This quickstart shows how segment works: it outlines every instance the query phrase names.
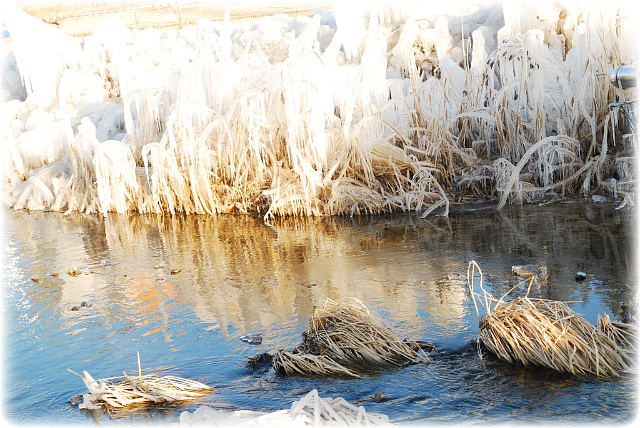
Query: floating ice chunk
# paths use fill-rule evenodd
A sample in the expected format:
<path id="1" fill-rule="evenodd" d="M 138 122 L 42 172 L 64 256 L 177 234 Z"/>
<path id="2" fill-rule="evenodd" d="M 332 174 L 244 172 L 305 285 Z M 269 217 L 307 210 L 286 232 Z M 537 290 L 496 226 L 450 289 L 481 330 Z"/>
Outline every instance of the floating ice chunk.
<path id="1" fill-rule="evenodd" d="M 260 334 L 245 334 L 241 336 L 240 335 L 239 339 L 244 342 L 248 343 L 252 345 L 258 345 L 262 344 L 263 338 L 264 337 Z"/>
<path id="2" fill-rule="evenodd" d="M 94 395 L 90 394 L 86 393 L 88 394 L 83 394 L 83 402 L 79 404 L 79 409 L 95 410 L 103 408 L 99 405 L 94 404 L 94 401 L 98 399 L 98 397 Z"/>

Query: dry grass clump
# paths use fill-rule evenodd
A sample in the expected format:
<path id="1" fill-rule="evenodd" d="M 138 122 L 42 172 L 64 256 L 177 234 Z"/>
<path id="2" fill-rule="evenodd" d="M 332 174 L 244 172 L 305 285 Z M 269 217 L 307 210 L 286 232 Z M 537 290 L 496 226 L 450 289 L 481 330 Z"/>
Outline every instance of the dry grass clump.
<path id="1" fill-rule="evenodd" d="M 365 305 L 356 299 L 349 301 L 335 302 L 327 298 L 322 309 L 313 313 L 308 330 L 304 336 L 304 346 L 314 354 L 320 352 L 330 354 L 336 361 L 353 362 L 365 362 L 373 364 L 395 364 L 408 361 L 413 362 L 425 362 L 428 357 L 417 352 L 406 342 L 402 340 L 379 320 L 370 314 Z"/>
<path id="2" fill-rule="evenodd" d="M 327 299 L 322 308 L 314 313 L 310 320 L 308 330 L 303 333 L 303 343 L 291 352 L 279 350 L 273 360 L 274 369 L 282 374 L 334 374 L 360 377 L 352 370 L 343 366 L 382 365 L 426 362 L 430 361 L 426 353 L 415 343 L 403 340 L 371 314 L 363 303 L 356 299 L 338 302 Z"/>
<path id="3" fill-rule="evenodd" d="M 485 346 L 500 358 L 509 361 L 519 361 L 526 365 L 532 364 L 544 366 L 555 370 L 579 375 L 618 376 L 620 371 L 628 368 L 629 350 L 622 346 L 616 339 L 620 335 L 619 328 L 609 323 L 610 335 L 597 328 L 569 308 L 564 302 L 519 297 L 509 302 L 503 302 L 480 321 L 480 337 Z"/>
<path id="4" fill-rule="evenodd" d="M 487 312 L 482 318 L 479 314 L 480 340 L 489 350 L 501 359 L 512 362 L 518 361 L 525 365 L 537 365 L 576 375 L 594 375 L 600 377 L 619 376 L 620 371 L 628 368 L 634 348 L 635 334 L 632 326 L 610 321 L 608 315 L 600 318 L 596 327 L 571 309 L 566 302 L 529 298 L 528 294 L 524 297 L 517 297 L 507 303 L 504 299 L 513 289 L 496 301 L 482 287 L 482 274 L 476 262 L 472 261 L 469 265 L 467 280 L 475 303 L 476 293 L 473 292 L 474 273 L 476 268 L 480 271 L 480 286 L 484 294 L 484 305 Z M 535 278 L 533 276 L 529 281 L 529 289 Z M 491 301 L 495 302 L 492 309 Z"/>
<path id="5" fill-rule="evenodd" d="M 600 315 L 598 317 L 598 322 L 597 327 L 602 333 L 622 347 L 635 351 L 636 332 L 633 326 L 623 323 L 611 321 L 608 314 L 605 314 L 604 317 Z"/>
<path id="6" fill-rule="evenodd" d="M 85 370 L 82 376 L 69 369 L 69 371 L 81 377 L 90 393 L 83 395 L 83 403 L 78 407 L 88 409 L 100 409 L 104 406 L 110 409 L 120 409 L 132 406 L 141 407 L 156 404 L 189 401 L 194 400 L 207 394 L 211 387 L 200 382 L 173 376 L 142 375 L 140 367 L 138 376 L 129 376 L 124 372 L 124 376 L 100 379 L 96 380 Z"/>

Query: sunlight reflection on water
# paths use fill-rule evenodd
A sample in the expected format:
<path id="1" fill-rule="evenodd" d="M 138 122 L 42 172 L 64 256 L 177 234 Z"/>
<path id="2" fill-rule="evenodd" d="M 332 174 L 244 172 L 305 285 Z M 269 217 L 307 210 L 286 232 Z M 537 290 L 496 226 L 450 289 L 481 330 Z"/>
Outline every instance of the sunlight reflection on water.
<path id="1" fill-rule="evenodd" d="M 5 386 L 7 418 L 15 422 L 48 421 L 70 423 L 86 423 L 86 415 L 67 404 L 71 394 L 85 392 L 83 383 L 65 370 L 87 370 L 95 377 L 109 377 L 136 370 L 135 352 L 140 350 L 144 369 L 202 380 L 215 387 L 211 396 L 183 408 L 144 413 L 152 422 L 177 420 L 180 409 L 192 410 L 203 402 L 221 408 L 272 410 L 286 407 L 314 387 L 328 396 L 341 396 L 406 423 L 504 420 L 515 416 L 532 421 L 549 419 L 615 421 L 631 417 L 635 410 L 634 375 L 606 381 L 581 380 L 479 358 L 473 342 L 478 334 L 477 317 L 467 290 L 465 275 L 468 260 L 476 259 L 483 269 L 488 289 L 500 296 L 519 281 L 511 273 L 512 264 L 544 265 L 549 277 L 532 290 L 534 297 L 581 301 L 574 307 L 592 322 L 604 311 L 619 319 L 626 316 L 634 294 L 632 283 L 632 214 L 616 211 L 610 206 L 561 205 L 554 207 L 516 207 L 500 213 L 480 207 L 451 213 L 450 218 L 420 219 L 412 214 L 351 218 L 282 219 L 268 224 L 253 216 L 95 216 L 6 211 L 5 289 Z M 272 372 L 253 372 L 244 366 L 244 357 L 296 346 L 314 308 L 326 298 L 337 300 L 354 296 L 404 337 L 432 342 L 440 349 L 432 364 L 378 372 L 361 380 L 281 378 Z M 243 334 L 260 334 L 263 342 L 257 346 L 239 340 Z M 576 282 L 573 275 L 581 269 L 590 275 L 584 282 Z M 81 271 L 77 277 L 67 273 L 72 267 Z"/>

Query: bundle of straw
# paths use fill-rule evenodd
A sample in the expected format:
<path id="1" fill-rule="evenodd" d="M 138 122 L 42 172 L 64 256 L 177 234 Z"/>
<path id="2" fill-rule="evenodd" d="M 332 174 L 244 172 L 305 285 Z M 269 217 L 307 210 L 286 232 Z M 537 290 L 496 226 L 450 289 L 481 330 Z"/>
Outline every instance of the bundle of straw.
<path id="1" fill-rule="evenodd" d="M 273 362 L 274 368 L 280 373 L 289 375 L 296 374 L 333 374 L 359 377 L 354 371 L 342 365 L 362 367 L 362 363 L 373 365 L 380 365 L 427 362 L 431 360 L 417 343 L 402 340 L 392 331 L 371 314 L 363 303 L 356 299 L 348 301 L 337 302 L 327 299 L 320 311 L 314 311 L 307 331 L 303 333 L 303 343 L 291 352 L 280 350 L 276 353 Z"/>
<path id="2" fill-rule="evenodd" d="M 199 382 L 173 376 L 142 375 L 140 367 L 140 361 L 138 356 L 139 372 L 137 376 L 128 376 L 125 372 L 123 376 L 95 380 L 87 371 L 83 372 L 84 376 L 69 370 L 71 372 L 81 377 L 90 393 L 83 395 L 84 401 L 78 406 L 82 409 L 99 409 L 104 406 L 108 408 L 123 408 L 131 406 L 143 407 L 151 404 L 190 401 L 205 395 L 211 387 Z"/>
<path id="3" fill-rule="evenodd" d="M 600 377 L 619 376 L 621 370 L 629 368 L 635 333 L 631 326 L 611 322 L 608 316 L 599 319 L 597 328 L 571 309 L 566 302 L 529 298 L 528 294 L 535 277 L 529 279 L 529 288 L 525 297 L 517 297 L 507 303 L 504 299 L 515 287 L 508 292 L 491 307 L 490 301 L 495 301 L 482 287 L 482 274 L 476 262 L 472 261 L 469 266 L 467 279 L 480 321 L 480 339 L 487 348 L 499 358 L 510 362 L 518 361 L 525 365 L 537 365 L 576 375 L 594 375 Z M 476 295 L 473 291 L 474 272 L 476 268 L 480 271 L 480 285 L 484 293 L 486 314 L 481 318 L 475 300 Z"/>
<path id="4" fill-rule="evenodd" d="M 618 330 L 613 324 L 609 324 L 612 334 L 608 335 L 573 311 L 563 302 L 519 297 L 509 302 L 502 302 L 481 320 L 480 325 L 481 332 L 480 337 L 485 346 L 500 358 L 509 361 L 519 361 L 526 365 L 534 364 L 578 375 L 619 376 L 620 371 L 628 368 L 629 351 L 617 342 Z"/>
<path id="5" fill-rule="evenodd" d="M 608 314 L 605 314 L 604 317 L 599 314 L 598 319 L 597 328 L 605 335 L 620 346 L 630 351 L 635 351 L 635 343 L 637 338 L 636 332 L 633 326 L 623 323 L 611 321 Z"/>
<path id="6" fill-rule="evenodd" d="M 307 332 L 303 335 L 304 341 L 303 346 L 316 353 L 321 352 L 331 356 L 334 360 L 347 363 L 360 362 L 375 364 L 395 364 L 407 362 L 429 362 L 428 356 L 417 348 L 402 340 L 392 331 L 381 323 L 378 319 L 371 315 L 365 305 L 355 298 L 350 301 L 335 302 L 328 298 L 320 311 L 315 311 L 311 319 Z"/>

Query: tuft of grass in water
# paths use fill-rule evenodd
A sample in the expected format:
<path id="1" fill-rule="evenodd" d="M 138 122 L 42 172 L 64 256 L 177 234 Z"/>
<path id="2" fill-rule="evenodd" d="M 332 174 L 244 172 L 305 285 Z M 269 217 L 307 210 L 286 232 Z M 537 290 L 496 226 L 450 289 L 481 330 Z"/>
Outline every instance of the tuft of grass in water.
<path id="1" fill-rule="evenodd" d="M 499 358 L 509 362 L 519 362 L 525 365 L 538 365 L 562 372 L 585 376 L 612 377 L 619 376 L 621 371 L 629 368 L 635 349 L 634 345 L 636 334 L 632 326 L 620 323 L 611 322 L 608 315 L 600 318 L 596 327 L 571 309 L 567 302 L 531 298 L 527 295 L 535 277 L 530 278 L 527 293 L 524 297 L 516 297 L 509 301 L 504 300 L 513 289 L 497 300 L 485 291 L 482 285 L 482 273 L 476 262 L 471 261 L 466 275 L 469 287 L 479 319 L 480 334 L 479 339 L 485 347 Z M 483 295 L 474 292 L 475 271 L 480 274 L 480 287 Z M 486 314 L 481 317 L 475 297 L 481 297 L 480 303 L 485 307 Z"/>
<path id="2" fill-rule="evenodd" d="M 303 334 L 303 343 L 292 351 L 278 350 L 273 360 L 274 369 L 280 373 L 288 375 L 335 375 L 359 377 L 354 367 L 390 365 L 398 365 L 406 363 L 430 362 L 429 358 L 416 343 L 402 340 L 392 331 L 369 313 L 365 305 L 354 298 L 338 302 L 327 299 L 321 309 L 315 311 L 310 320 L 308 329 Z"/>
<path id="3" fill-rule="evenodd" d="M 85 370 L 82 375 L 67 369 L 82 379 L 90 393 L 83 394 L 83 402 L 79 408 L 92 409 L 137 409 L 148 406 L 167 403 L 191 401 L 208 394 L 212 388 L 207 385 L 193 380 L 171 376 L 158 376 L 154 374 L 142 375 L 140 364 L 140 357 L 138 352 L 138 375 L 129 376 L 124 372 L 124 376 L 100 379 L 95 379 Z"/>

